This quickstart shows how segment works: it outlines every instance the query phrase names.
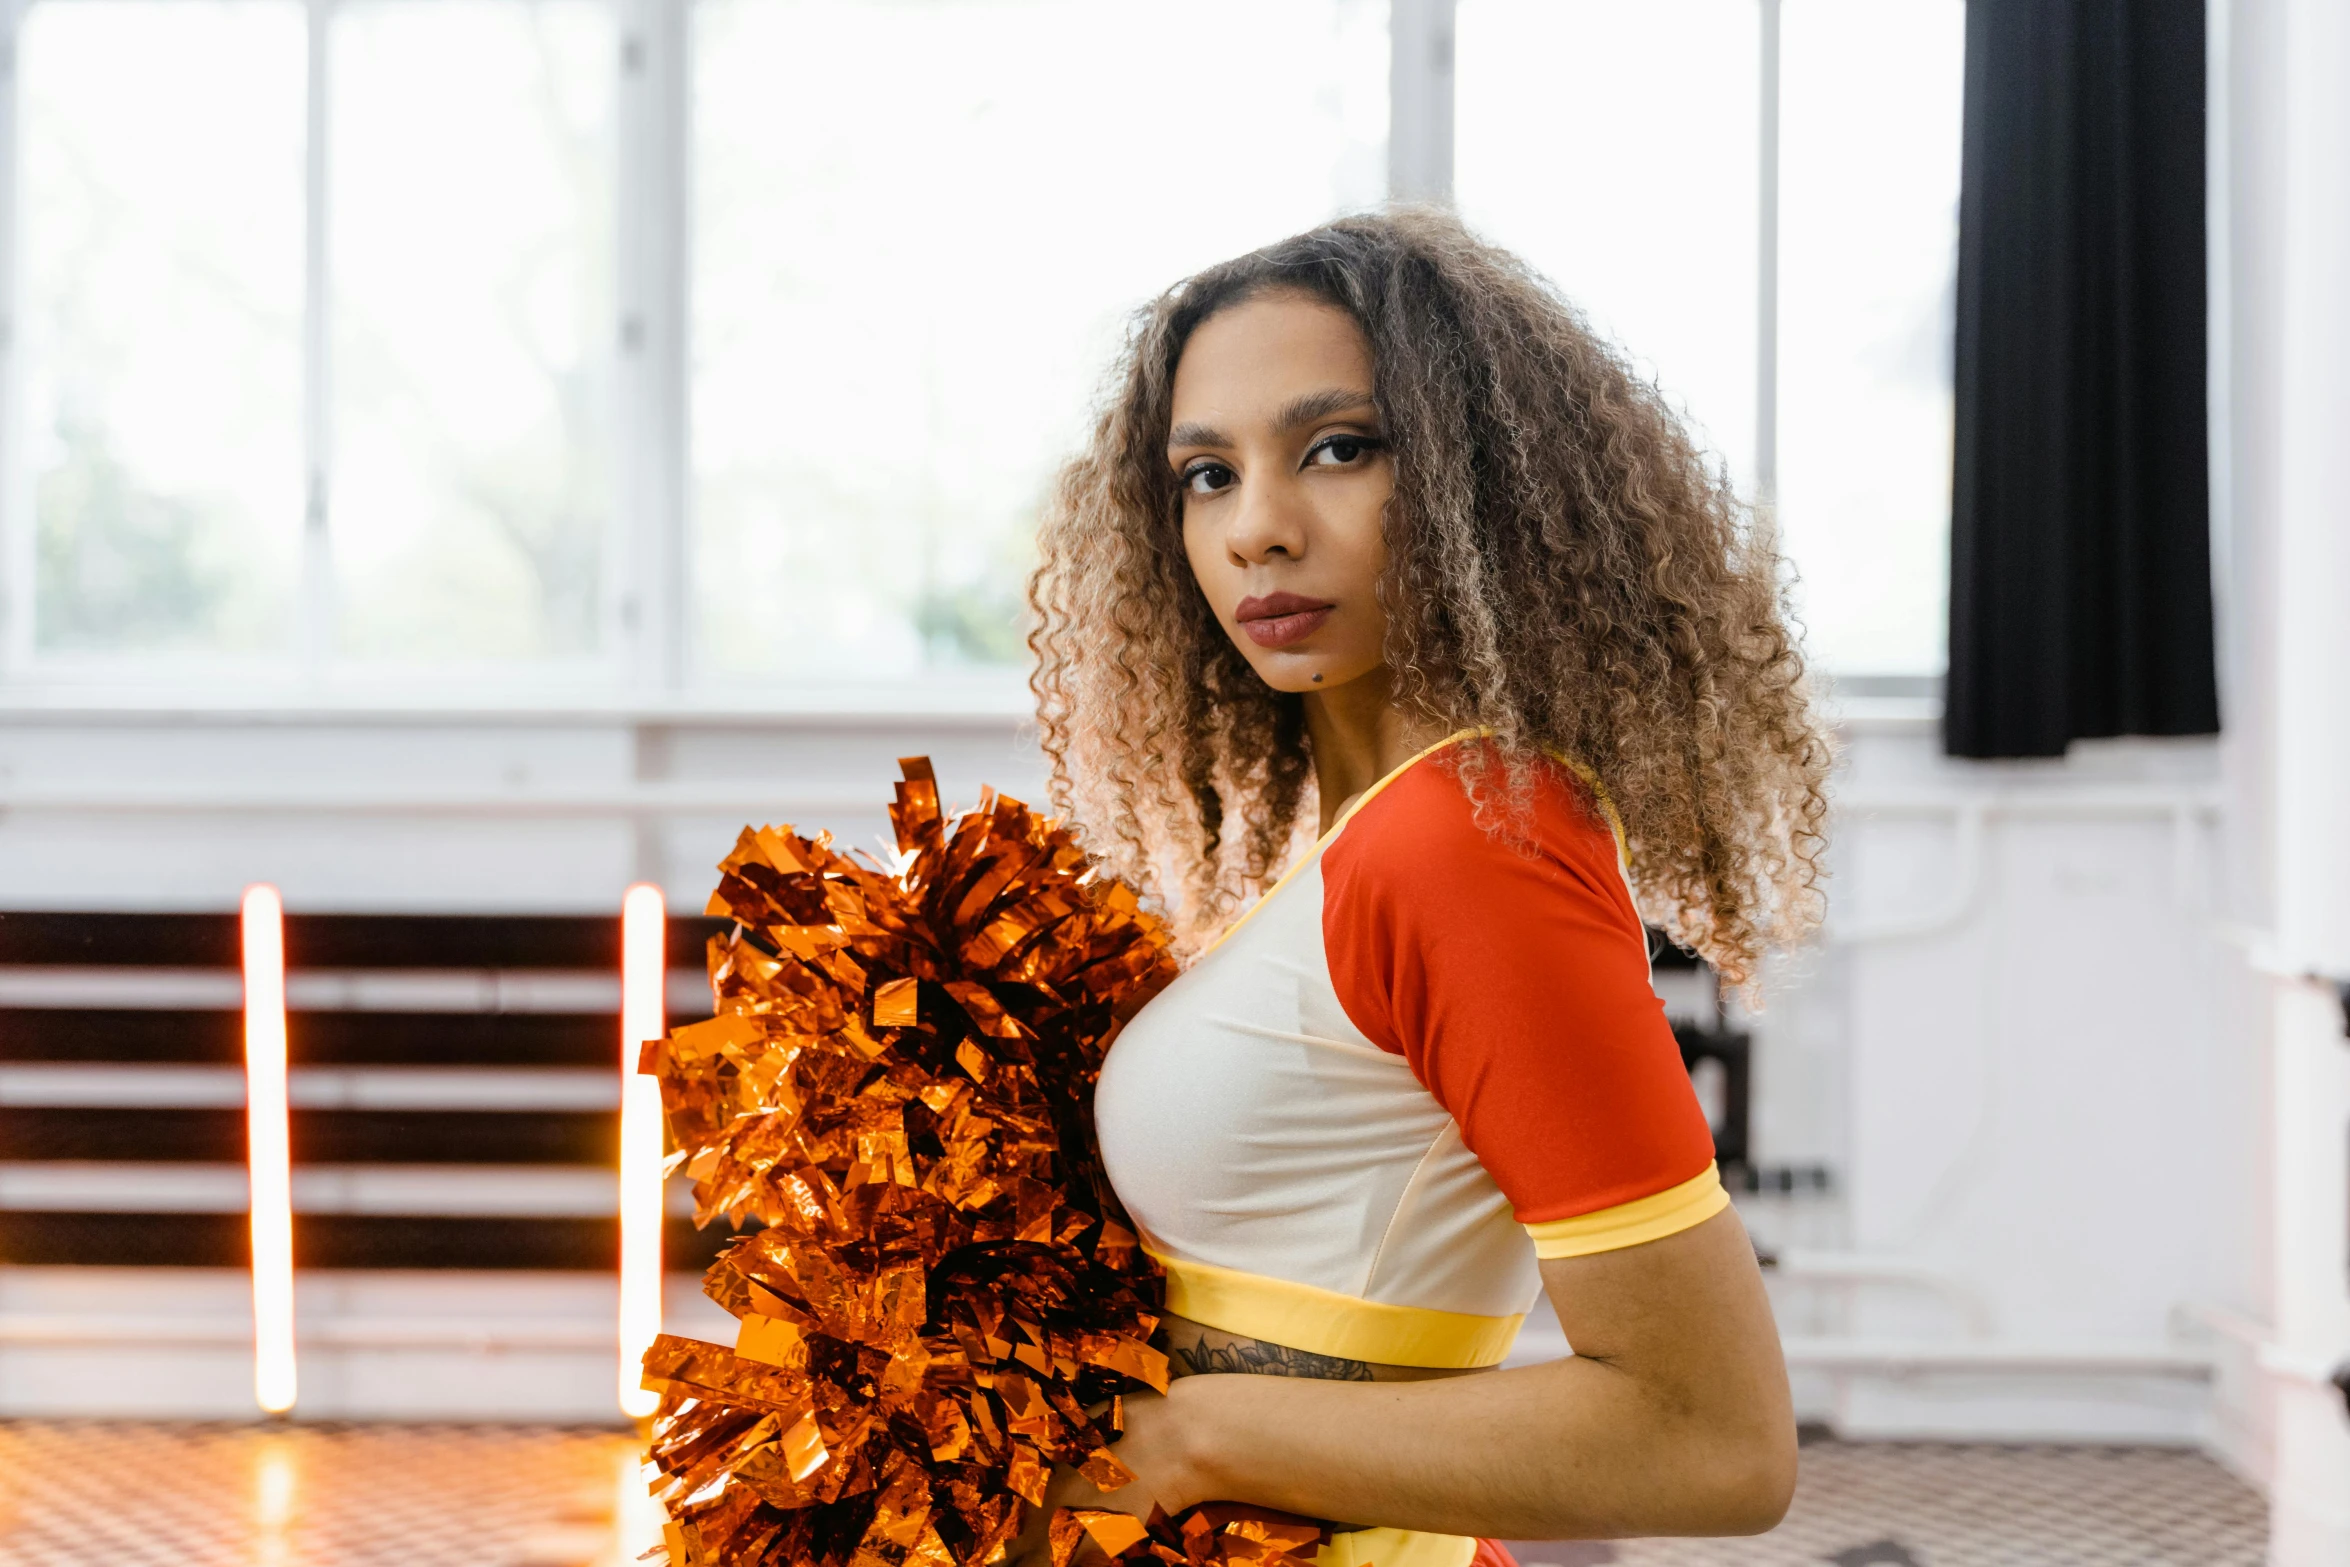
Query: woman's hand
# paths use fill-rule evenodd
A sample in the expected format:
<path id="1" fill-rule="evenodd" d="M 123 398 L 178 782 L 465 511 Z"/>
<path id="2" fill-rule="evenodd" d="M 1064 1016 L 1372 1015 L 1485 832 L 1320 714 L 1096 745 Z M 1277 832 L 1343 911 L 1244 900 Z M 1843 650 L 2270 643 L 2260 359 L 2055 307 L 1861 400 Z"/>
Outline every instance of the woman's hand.
<path id="1" fill-rule="evenodd" d="M 1114 1492 L 1103 1492 L 1075 1469 L 1057 1465 L 1044 1498 L 1008 1551 L 1010 1567 L 1049 1567 L 1049 1523 L 1055 1511 L 1064 1508 L 1108 1509 L 1147 1519 L 1155 1506 L 1172 1515 L 1209 1498 L 1202 1487 L 1202 1414 L 1212 1405 L 1213 1393 L 1206 1388 L 1217 1378 L 1190 1378 L 1177 1381 L 1166 1396 L 1146 1392 L 1127 1395 L 1124 1402 L 1125 1433 L 1114 1442 L 1114 1454 L 1137 1478 Z M 1077 1561 L 1100 1560 L 1089 1543 L 1081 1547 Z"/>
<path id="2" fill-rule="evenodd" d="M 1216 1377 L 1178 1379 L 1167 1394 L 1137 1393 L 1124 1399 L 1124 1433 L 1114 1442 L 1113 1453 L 1136 1477 L 1134 1482 L 1114 1492 L 1102 1492 L 1079 1479 L 1092 1500 L 1066 1500 L 1062 1506 L 1109 1508 L 1147 1519 L 1154 1504 L 1171 1515 L 1211 1498 L 1205 1490 L 1206 1416 L 1213 1411 Z"/>

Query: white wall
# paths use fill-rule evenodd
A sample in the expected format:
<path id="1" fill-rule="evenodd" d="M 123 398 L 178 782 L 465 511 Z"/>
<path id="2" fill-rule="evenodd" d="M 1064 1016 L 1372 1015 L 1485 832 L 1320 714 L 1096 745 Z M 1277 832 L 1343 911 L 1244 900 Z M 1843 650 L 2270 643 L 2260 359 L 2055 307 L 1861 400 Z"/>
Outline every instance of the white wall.
<path id="1" fill-rule="evenodd" d="M 1765 1162 L 1826 1161 L 1842 1178 L 1834 1231 L 1815 1213 L 1794 1231 L 1800 1199 L 1748 1205 L 1758 1237 L 1799 1249 L 1776 1288 L 1804 1405 L 1849 1434 L 2193 1441 L 2207 1434 L 2211 1336 L 2182 1319 L 2195 1306 L 2242 1303 L 2260 1095 L 2255 1062 L 2237 1049 L 2231 955 L 2216 922 L 2217 754 L 2211 742 L 2117 742 L 2084 746 L 2063 763 L 1973 763 L 1944 758 L 1930 720 L 1854 722 L 1839 790 L 1830 927 L 1818 950 L 1781 965 L 1756 1028 L 1762 1075 L 1757 1139 Z"/>

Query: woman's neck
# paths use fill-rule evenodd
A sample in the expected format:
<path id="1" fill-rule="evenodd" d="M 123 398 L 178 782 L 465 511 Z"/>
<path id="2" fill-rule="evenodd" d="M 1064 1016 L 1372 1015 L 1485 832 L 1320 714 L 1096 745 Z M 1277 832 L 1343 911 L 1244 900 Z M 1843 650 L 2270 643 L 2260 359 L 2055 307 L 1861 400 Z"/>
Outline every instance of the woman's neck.
<path id="1" fill-rule="evenodd" d="M 1393 703 L 1391 674 L 1383 667 L 1330 691 L 1305 694 L 1305 719 L 1316 774 L 1319 802 L 1319 831 L 1327 832 L 1355 797 L 1450 731 L 1405 713 Z"/>

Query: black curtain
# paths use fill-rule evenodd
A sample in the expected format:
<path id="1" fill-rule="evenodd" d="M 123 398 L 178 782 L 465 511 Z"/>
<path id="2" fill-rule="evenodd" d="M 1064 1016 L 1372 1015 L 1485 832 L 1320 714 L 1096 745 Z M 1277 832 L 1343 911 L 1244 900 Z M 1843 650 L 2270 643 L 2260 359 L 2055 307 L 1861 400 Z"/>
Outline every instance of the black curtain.
<path id="1" fill-rule="evenodd" d="M 2076 737 L 2213 733 L 2218 728 L 2208 530 L 2205 247 L 2205 0 L 1968 0 L 1956 340 L 1956 425 L 1946 750 L 1967 757 L 2059 756 Z"/>

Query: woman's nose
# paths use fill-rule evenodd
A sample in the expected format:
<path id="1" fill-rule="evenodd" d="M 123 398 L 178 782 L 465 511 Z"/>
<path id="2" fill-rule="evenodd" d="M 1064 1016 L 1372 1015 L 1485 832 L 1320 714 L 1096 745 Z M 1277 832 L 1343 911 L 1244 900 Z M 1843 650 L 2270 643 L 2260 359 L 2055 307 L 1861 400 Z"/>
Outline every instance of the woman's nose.
<path id="1" fill-rule="evenodd" d="M 1277 557 L 1296 560 L 1305 552 L 1305 508 L 1290 487 L 1277 483 L 1245 485 L 1233 515 L 1226 546 L 1237 559 L 1251 563 Z"/>

